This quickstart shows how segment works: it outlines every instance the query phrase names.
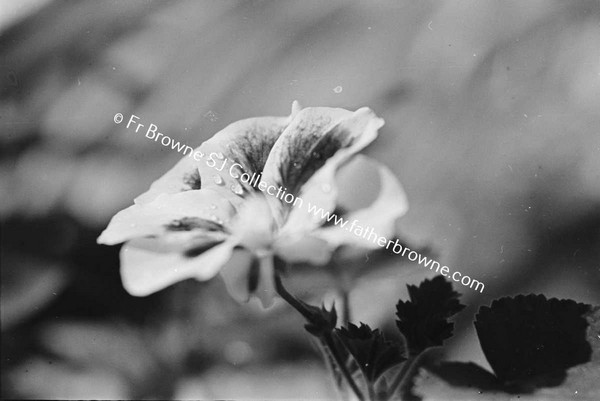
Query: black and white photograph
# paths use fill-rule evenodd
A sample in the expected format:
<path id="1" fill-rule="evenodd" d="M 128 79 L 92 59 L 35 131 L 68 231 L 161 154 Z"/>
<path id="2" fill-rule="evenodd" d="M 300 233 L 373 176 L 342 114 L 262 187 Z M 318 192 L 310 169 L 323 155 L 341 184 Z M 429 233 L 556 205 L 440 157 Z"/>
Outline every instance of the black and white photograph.
<path id="1" fill-rule="evenodd" d="M 89 400 L 600 401 L 600 0 L 0 0 L 0 395 L 1 399 Z"/>

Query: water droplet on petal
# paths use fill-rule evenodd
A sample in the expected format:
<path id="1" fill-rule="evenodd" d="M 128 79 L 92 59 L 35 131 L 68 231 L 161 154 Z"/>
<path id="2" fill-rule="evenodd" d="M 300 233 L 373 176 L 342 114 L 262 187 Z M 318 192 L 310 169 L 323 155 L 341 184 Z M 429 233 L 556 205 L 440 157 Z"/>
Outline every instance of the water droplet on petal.
<path id="1" fill-rule="evenodd" d="M 343 91 L 343 87 L 341 86 L 336 86 L 333 90 L 334 92 L 338 94 L 342 92 Z"/>
<path id="2" fill-rule="evenodd" d="M 235 194 L 237 195 L 241 195 L 245 192 L 244 191 L 242 187 L 239 183 L 235 183 L 230 186 L 231 191 Z"/>
<path id="3" fill-rule="evenodd" d="M 315 152 L 312 153 L 312 157 L 316 159 L 320 159 L 322 157 L 320 153 L 315 151 Z"/>
<path id="4" fill-rule="evenodd" d="M 219 185 L 223 185 L 224 183 L 224 182 L 223 178 L 219 175 L 215 175 L 214 174 L 213 179 L 215 183 L 215 184 Z"/>
<path id="5" fill-rule="evenodd" d="M 212 204 L 208 207 L 211 207 L 209 208 L 213 210 L 217 209 L 217 205 L 213 204 Z"/>
<path id="6" fill-rule="evenodd" d="M 298 168 L 300 164 L 297 162 L 293 162 L 293 167 Z"/>
<path id="7" fill-rule="evenodd" d="M 130 223 L 130 227 L 133 228 L 137 227 L 136 226 L 136 224 L 134 223 Z"/>
<path id="8" fill-rule="evenodd" d="M 326 193 L 330 192 L 331 190 L 331 186 L 328 184 L 323 184 L 321 187 L 322 191 Z"/>

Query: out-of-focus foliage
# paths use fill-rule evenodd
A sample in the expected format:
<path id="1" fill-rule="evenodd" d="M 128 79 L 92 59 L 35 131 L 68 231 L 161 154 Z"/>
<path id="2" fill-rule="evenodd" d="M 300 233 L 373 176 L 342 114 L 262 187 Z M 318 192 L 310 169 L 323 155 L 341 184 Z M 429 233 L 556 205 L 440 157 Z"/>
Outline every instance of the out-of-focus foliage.
<path id="1" fill-rule="evenodd" d="M 228 1 L 207 2 L 87 1 L 49 3 L 24 20 L 0 31 L 0 186 L 2 297 L 2 396 L 118 398 L 173 395 L 204 398 L 329 397 L 327 381 L 314 364 L 315 354 L 297 328 L 302 322 L 280 304 L 266 314 L 252 304 L 241 308 L 229 300 L 220 281 L 203 285 L 184 283 L 147 299 L 134 299 L 121 290 L 116 250 L 96 246 L 95 238 L 108 220 L 181 156 L 112 122 L 115 112 L 134 113 L 174 138 L 195 147 L 232 121 L 263 113 L 286 114 L 292 101 L 354 109 L 367 104 L 387 121 L 369 154 L 393 169 L 408 194 L 411 210 L 397 225 L 402 234 L 415 243 L 433 247 L 442 262 L 486 283 L 484 295 L 459 287 L 464 304 L 478 306 L 500 296 L 531 292 L 593 304 L 600 304 L 600 131 L 600 4 L 594 0 L 558 1 L 470 1 L 462 2 Z M 349 297 L 354 320 L 390 326 L 397 297 L 405 298 L 404 282 L 417 283 L 429 272 L 409 265 L 398 270 L 399 258 L 380 261 L 364 257 L 364 270 L 381 262 L 386 269 L 361 280 Z M 468 308 L 457 322 L 449 356 L 486 364 L 469 321 L 476 308 Z M 308 271 L 290 278 L 290 291 L 320 298 L 326 291 L 325 273 Z M 79 346 L 69 353 L 56 338 L 57 332 Z M 95 357 L 101 343 L 115 346 Z M 355 193 L 357 200 L 371 193 L 366 189 Z"/>

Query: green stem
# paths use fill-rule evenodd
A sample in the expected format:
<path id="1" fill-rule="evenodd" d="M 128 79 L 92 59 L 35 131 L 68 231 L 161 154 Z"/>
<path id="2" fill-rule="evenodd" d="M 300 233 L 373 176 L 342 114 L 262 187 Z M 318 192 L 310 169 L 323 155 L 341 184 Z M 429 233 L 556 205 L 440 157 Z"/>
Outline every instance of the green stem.
<path id="1" fill-rule="evenodd" d="M 377 400 L 376 399 L 375 391 L 373 383 L 367 380 L 367 385 L 369 400 L 373 401 Z"/>
<path id="2" fill-rule="evenodd" d="M 349 294 L 346 288 L 341 288 L 340 291 L 340 297 L 342 301 L 343 305 L 342 306 L 342 312 L 340 321 L 342 326 L 346 326 L 350 320 L 351 319 L 350 315 Z"/>
<path id="3" fill-rule="evenodd" d="M 334 277 L 338 280 L 338 284 L 337 291 L 339 296 L 342 303 L 342 307 L 340 312 L 339 321 L 341 326 L 346 326 L 351 319 L 350 305 L 349 300 L 349 288 L 351 288 L 352 279 L 348 273 L 346 266 L 339 266 L 336 262 L 332 262 L 332 270 Z"/>
<path id="4" fill-rule="evenodd" d="M 281 279 L 277 273 L 275 275 L 275 288 L 277 292 L 282 298 L 302 315 L 306 319 L 310 321 L 312 317 L 310 311 L 306 308 L 302 302 L 301 302 L 290 293 L 287 290 L 283 285 Z"/>
<path id="5" fill-rule="evenodd" d="M 346 366 L 345 362 L 337 350 L 333 341 L 333 337 L 331 333 L 326 333 L 322 336 L 321 340 L 330 352 L 333 359 L 345 378 L 348 383 L 350 387 L 357 397 L 358 401 L 364 401 L 364 397 L 358 386 L 352 377 Z"/>
<path id="6" fill-rule="evenodd" d="M 321 353 L 331 377 L 339 396 L 338 398 L 343 400 L 348 399 L 347 393 L 347 389 L 345 387 L 341 386 L 338 378 L 340 373 L 336 368 L 336 365 L 331 354 L 321 340 L 316 341 L 316 345 Z"/>
<path id="7" fill-rule="evenodd" d="M 409 357 L 404 363 L 401 368 L 397 375 L 395 376 L 394 380 L 388 388 L 388 401 L 398 389 L 400 387 L 404 384 L 411 369 L 421 354 L 417 354 L 419 355 Z"/>
<path id="8" fill-rule="evenodd" d="M 342 357 L 337 350 L 334 343 L 333 337 L 331 332 L 325 332 L 318 338 L 323 346 L 330 354 L 331 358 L 335 363 L 359 401 L 364 401 L 364 397 L 358 386 L 350 374 Z M 306 306 L 286 290 L 278 274 L 275 274 L 275 287 L 279 295 L 289 304 L 301 314 L 302 314 L 304 318 L 310 322 L 312 321 L 312 315 Z"/>

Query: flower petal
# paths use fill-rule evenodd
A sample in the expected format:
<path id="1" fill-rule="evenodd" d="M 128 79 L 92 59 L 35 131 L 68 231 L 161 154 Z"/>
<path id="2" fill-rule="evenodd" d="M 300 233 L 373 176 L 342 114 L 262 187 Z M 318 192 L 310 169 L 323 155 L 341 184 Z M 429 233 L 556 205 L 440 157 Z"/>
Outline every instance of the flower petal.
<path id="1" fill-rule="evenodd" d="M 201 281 L 207 280 L 215 276 L 231 256 L 232 250 L 236 244 L 233 240 L 228 240 L 207 250 L 198 256 L 192 257 L 172 251 L 172 249 L 158 249 L 154 246 L 157 241 L 147 240 L 135 240 L 127 243 L 122 247 L 120 255 L 121 261 L 121 275 L 124 288 L 133 296 L 145 296 L 160 290 L 174 283 L 190 278 L 194 278 Z"/>
<path id="2" fill-rule="evenodd" d="M 276 227 L 271 210 L 264 196 L 251 196 L 238 208 L 238 212 L 232 220 L 230 226 L 231 234 L 237 238 L 240 245 L 254 252 L 261 252 L 271 248 L 274 238 Z"/>
<path id="3" fill-rule="evenodd" d="M 278 239 L 274 246 L 275 253 L 288 263 L 308 263 L 317 266 L 322 266 L 327 264 L 331 259 L 334 249 L 326 240 L 310 235 L 296 235 L 292 236 L 285 236 Z"/>
<path id="4" fill-rule="evenodd" d="M 313 235 L 325 240 L 334 247 L 342 245 L 351 245 L 371 249 L 379 247 L 375 239 L 363 236 L 357 232 L 360 226 L 365 231 L 377 233 L 377 238 L 384 237 L 389 240 L 395 235 L 395 220 L 408 211 L 408 201 L 405 193 L 395 176 L 387 167 L 373 160 L 363 156 L 358 156 L 352 163 L 369 164 L 378 171 L 380 187 L 378 196 L 370 206 L 341 216 L 347 224 L 343 227 L 338 224 L 320 228 L 314 231 Z"/>
<path id="5" fill-rule="evenodd" d="M 293 102 L 292 113 L 289 117 L 262 117 L 245 119 L 232 123 L 206 141 L 192 153 L 188 153 L 168 172 L 152 184 L 149 190 L 135 199 L 135 202 L 140 204 L 152 201 L 160 194 L 202 189 L 212 189 L 219 192 L 236 204 L 239 199 L 244 193 L 256 191 L 253 187 L 234 178 L 240 175 L 244 172 L 258 176 L 263 170 L 270 151 L 276 141 L 299 109 L 298 102 Z"/>
<path id="6" fill-rule="evenodd" d="M 334 209 L 336 204 L 337 190 L 335 183 L 335 175 L 338 168 L 375 139 L 379 128 L 385 123 L 379 118 L 369 108 L 362 108 L 353 113 L 347 111 L 334 113 L 338 118 L 337 122 L 316 133 L 305 134 L 303 129 L 293 130 L 295 126 L 302 127 L 302 121 L 295 123 L 303 117 L 303 109 L 282 135 L 273 148 L 265 169 L 265 174 L 269 173 L 273 180 L 281 181 L 289 188 L 291 187 L 302 201 L 290 210 L 279 201 L 282 208 L 289 213 L 283 232 L 307 232 L 320 225 L 319 218 L 308 212 L 309 205 L 320 207 L 326 212 Z M 299 172 L 289 173 L 295 162 L 301 170 L 299 157 L 302 161 L 303 170 Z M 275 168 L 275 158 L 278 153 L 280 166 Z M 293 146 L 300 146 L 298 153 L 294 153 Z M 281 149 L 285 145 L 292 148 L 286 148 L 288 153 Z M 290 139 L 294 135 L 298 138 Z M 277 202 L 277 199 L 269 201 Z"/>
<path id="7" fill-rule="evenodd" d="M 264 308 L 270 307 L 273 303 L 276 292 L 274 282 L 274 268 L 272 260 L 270 260 L 273 256 L 269 254 L 263 254 L 261 258 L 254 253 L 241 248 L 235 248 L 233 257 L 223 268 L 220 273 L 229 294 L 238 302 L 248 302 L 252 296 L 257 297 L 261 302 Z"/>
<path id="8" fill-rule="evenodd" d="M 231 259 L 224 265 L 220 272 L 220 276 L 222 277 L 228 292 L 231 296 L 233 298 L 240 303 L 249 301 L 251 293 L 250 292 L 251 289 L 249 284 L 250 280 L 250 273 L 252 264 L 255 258 L 252 252 L 242 247 L 234 249 Z"/>
<path id="9" fill-rule="evenodd" d="M 223 238 L 226 231 L 224 225 L 234 212 L 231 203 L 212 190 L 201 190 L 199 191 L 191 191 L 174 194 L 162 194 L 149 203 L 132 205 L 116 214 L 98 239 L 98 243 L 109 245 L 117 244 L 134 238 L 164 235 L 176 241 L 196 236 L 200 233 L 211 238 Z"/>
<path id="10" fill-rule="evenodd" d="M 254 273 L 257 275 L 256 280 L 256 288 L 253 289 L 253 295 L 258 297 L 263 307 L 268 308 L 274 304 L 274 299 L 276 295 L 275 282 L 275 273 L 273 257 L 274 256 L 270 255 L 265 257 L 261 257 L 259 261 L 253 265 L 257 268 Z"/>

